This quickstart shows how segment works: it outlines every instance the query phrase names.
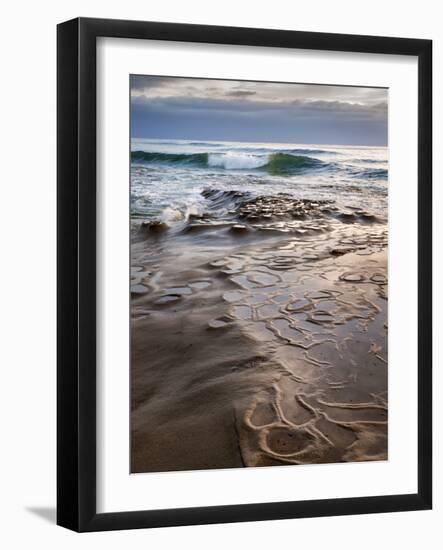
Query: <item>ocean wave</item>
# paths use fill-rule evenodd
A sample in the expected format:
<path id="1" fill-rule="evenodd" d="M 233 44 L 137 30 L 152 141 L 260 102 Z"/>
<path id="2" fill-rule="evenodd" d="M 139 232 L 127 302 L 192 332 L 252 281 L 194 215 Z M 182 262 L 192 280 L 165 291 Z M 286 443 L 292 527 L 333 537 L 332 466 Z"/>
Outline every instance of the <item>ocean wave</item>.
<path id="1" fill-rule="evenodd" d="M 328 164 L 318 159 L 303 155 L 296 155 L 284 153 L 276 153 L 271 155 L 270 156 L 266 168 L 269 173 L 278 174 L 292 173 L 297 171 L 301 171 L 307 169 L 316 169 L 328 167 Z"/>
<path id="2" fill-rule="evenodd" d="M 223 190 L 210 188 L 206 188 L 201 193 L 202 196 L 209 201 L 208 211 L 213 212 L 225 212 L 232 209 L 236 210 L 246 200 L 252 199 L 253 195 L 249 192 L 234 190 Z"/>
<path id="3" fill-rule="evenodd" d="M 364 168 L 348 167 L 348 171 L 353 177 L 372 180 L 373 179 L 388 179 L 388 170 L 384 168 Z"/>
<path id="4" fill-rule="evenodd" d="M 297 155 L 279 152 L 257 155 L 237 152 L 217 153 L 193 153 L 189 154 L 181 153 L 168 153 L 137 151 L 132 151 L 131 156 L 132 162 L 150 163 L 154 163 L 200 167 L 210 167 L 229 170 L 264 170 L 273 175 L 279 175 L 292 174 L 311 169 L 325 168 L 327 163 L 315 158 L 304 155 Z"/>
<path id="5" fill-rule="evenodd" d="M 313 155 L 319 155 L 317 154 L 324 155 L 322 154 L 331 155 L 338 155 L 339 153 L 335 151 L 328 150 L 322 149 L 297 148 L 294 149 L 290 148 L 292 149 L 286 149 L 282 151 L 282 152 L 290 154 Z"/>
<path id="6" fill-rule="evenodd" d="M 203 146 L 208 147 L 208 146 L 212 148 L 213 147 L 223 147 L 223 144 L 221 143 L 210 142 L 198 141 L 192 141 L 187 144 L 190 146 Z"/>
<path id="7" fill-rule="evenodd" d="M 136 162 L 151 163 L 176 164 L 181 164 L 195 166 L 207 166 L 208 160 L 208 153 L 199 153 L 185 154 L 156 152 L 132 151 L 131 154 L 131 160 Z"/>

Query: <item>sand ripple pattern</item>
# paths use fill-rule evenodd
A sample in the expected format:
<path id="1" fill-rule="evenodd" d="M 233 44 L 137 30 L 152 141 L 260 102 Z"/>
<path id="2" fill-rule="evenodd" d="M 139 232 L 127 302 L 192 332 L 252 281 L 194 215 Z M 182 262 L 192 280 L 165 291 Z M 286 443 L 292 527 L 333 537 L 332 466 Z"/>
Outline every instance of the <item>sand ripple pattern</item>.
<path id="1" fill-rule="evenodd" d="M 173 269 L 182 264 L 174 251 L 164 252 L 163 262 L 134 248 L 133 256 L 132 323 L 135 328 L 139 322 L 149 331 L 149 318 L 161 319 L 170 310 L 182 324 L 191 323 L 192 313 L 198 311 L 199 321 L 216 338 L 235 338 L 240 334 L 254 351 L 251 360 L 236 361 L 227 358 L 220 369 L 209 375 L 204 387 L 206 392 L 217 390 L 212 407 L 226 407 L 232 411 L 235 435 L 243 464 L 250 467 L 280 465 L 375 460 L 387 460 L 388 403 L 387 386 L 387 232 L 385 224 L 351 224 L 341 221 L 329 227 L 327 235 L 321 231 L 237 245 L 228 255 L 201 248 L 199 253 L 187 251 L 185 270 Z M 258 215 L 248 203 L 242 211 L 245 217 Z M 191 383 L 190 401 L 204 376 Z"/>
<path id="2" fill-rule="evenodd" d="M 292 241 L 269 251 L 264 249 L 258 254 L 236 254 L 214 261 L 211 265 L 227 277 L 233 288 L 223 294 L 228 314 L 250 338 L 261 344 L 272 362 L 271 369 L 278 372 L 270 389 L 253 399 L 243 412 L 237 411 L 238 430 L 244 463 L 250 466 L 272 465 L 276 463 L 303 464 L 323 462 L 387 459 L 387 333 L 386 316 L 387 282 L 386 267 L 381 259 L 385 250 L 387 234 L 382 230 L 361 236 L 356 232 L 344 236 L 338 231 L 333 242 L 311 239 L 309 245 Z"/>

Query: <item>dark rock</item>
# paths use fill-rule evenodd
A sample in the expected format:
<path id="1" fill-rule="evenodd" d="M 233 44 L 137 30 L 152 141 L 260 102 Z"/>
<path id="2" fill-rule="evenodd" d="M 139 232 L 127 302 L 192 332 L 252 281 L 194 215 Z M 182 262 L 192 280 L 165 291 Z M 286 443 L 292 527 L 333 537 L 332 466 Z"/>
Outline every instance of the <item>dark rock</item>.
<path id="1" fill-rule="evenodd" d="M 162 233 L 166 231 L 169 227 L 166 223 L 160 220 L 149 220 L 151 221 L 146 221 L 142 222 L 141 226 L 141 230 L 144 231 L 155 233 Z"/>

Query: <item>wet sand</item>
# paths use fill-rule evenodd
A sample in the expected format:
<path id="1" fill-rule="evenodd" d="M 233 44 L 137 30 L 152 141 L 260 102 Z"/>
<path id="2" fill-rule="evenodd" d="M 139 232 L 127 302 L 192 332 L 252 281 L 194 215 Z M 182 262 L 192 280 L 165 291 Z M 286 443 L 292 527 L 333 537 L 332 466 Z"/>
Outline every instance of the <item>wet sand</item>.
<path id="1" fill-rule="evenodd" d="M 218 209 L 222 200 L 230 204 L 225 217 L 193 216 L 178 231 L 150 221 L 133 230 L 131 254 L 131 472 L 145 472 L 379 460 L 387 460 L 387 224 L 377 213 L 348 208 L 329 201 L 300 201 L 281 195 L 250 200 L 247 196 L 210 191 L 209 198 Z"/>

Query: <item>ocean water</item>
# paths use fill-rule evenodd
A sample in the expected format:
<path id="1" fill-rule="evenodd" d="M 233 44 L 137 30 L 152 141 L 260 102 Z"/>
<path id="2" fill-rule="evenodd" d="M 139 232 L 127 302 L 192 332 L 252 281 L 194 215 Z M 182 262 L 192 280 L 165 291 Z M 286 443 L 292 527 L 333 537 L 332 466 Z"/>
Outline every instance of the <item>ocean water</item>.
<path id="1" fill-rule="evenodd" d="M 251 198 L 259 196 L 275 196 L 283 193 L 299 199 L 334 201 L 341 208 L 367 209 L 385 217 L 387 210 L 388 178 L 388 149 L 384 147 L 371 147 L 231 142 L 133 139 L 131 145 L 131 218 L 136 225 L 139 221 L 157 219 L 171 226 L 183 224 L 191 215 L 201 215 L 210 210 L 213 217 L 217 207 L 222 216 L 230 206 L 229 201 L 221 200 L 214 204 L 213 194 L 208 198 L 208 190 L 230 196 L 237 191 Z"/>

